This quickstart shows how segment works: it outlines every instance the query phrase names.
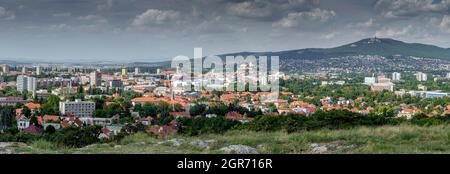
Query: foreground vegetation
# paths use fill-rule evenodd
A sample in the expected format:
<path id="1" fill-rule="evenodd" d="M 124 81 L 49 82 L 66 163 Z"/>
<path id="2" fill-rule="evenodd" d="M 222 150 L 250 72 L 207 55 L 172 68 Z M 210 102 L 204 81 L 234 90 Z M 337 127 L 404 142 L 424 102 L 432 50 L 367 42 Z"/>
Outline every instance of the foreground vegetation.
<path id="1" fill-rule="evenodd" d="M 80 148 L 76 148 L 62 147 L 50 142 L 43 140 L 38 140 L 30 143 L 26 146 L 16 147 L 17 153 L 76 153 L 97 154 L 108 153 L 157 154 L 170 154 L 175 153 L 179 154 L 220 153 L 227 153 L 219 149 L 231 145 L 246 145 L 257 149 L 258 153 L 283 154 L 302 154 L 317 153 L 311 147 L 314 143 L 327 148 L 319 153 L 348 153 L 352 154 L 367 153 L 371 154 L 384 153 L 450 153 L 450 125 L 420 126 L 405 124 L 395 126 L 362 127 L 358 127 L 342 130 L 334 130 L 324 129 L 312 131 L 302 131 L 294 133 L 287 133 L 286 131 L 268 132 L 257 132 L 245 130 L 235 130 L 229 131 L 223 134 L 207 134 L 196 136 L 189 136 L 177 134 L 163 139 L 157 139 L 150 135 L 145 133 L 139 133 L 128 136 L 117 142 L 113 142 L 91 145 Z M 208 148 L 201 148 L 191 142 L 199 141 L 207 141 L 212 140 Z"/>

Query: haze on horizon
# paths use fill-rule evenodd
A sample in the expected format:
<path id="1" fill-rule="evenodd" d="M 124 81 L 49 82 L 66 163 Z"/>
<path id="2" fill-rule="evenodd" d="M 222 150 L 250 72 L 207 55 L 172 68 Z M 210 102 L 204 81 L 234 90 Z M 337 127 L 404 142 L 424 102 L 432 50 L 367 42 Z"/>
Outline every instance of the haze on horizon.
<path id="1" fill-rule="evenodd" d="M 446 48 L 450 48 L 450 0 L 307 0 L 194 0 L 190 1 L 180 0 L 32 0 L 0 0 L 0 59 L 11 59 L 27 58 L 37 61 L 129 61 L 156 61 L 167 60 L 178 55 L 192 56 L 195 47 L 202 47 L 204 55 L 210 55 L 246 51 L 275 51 L 316 47 L 321 48 L 338 46 L 369 37 L 383 37 L 396 39 L 408 42 L 431 44 Z"/>

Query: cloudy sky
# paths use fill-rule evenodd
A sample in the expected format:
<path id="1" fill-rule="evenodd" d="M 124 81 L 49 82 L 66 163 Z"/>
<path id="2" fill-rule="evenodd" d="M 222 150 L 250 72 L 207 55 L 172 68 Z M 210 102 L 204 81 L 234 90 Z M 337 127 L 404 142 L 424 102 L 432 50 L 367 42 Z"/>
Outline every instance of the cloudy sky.
<path id="1" fill-rule="evenodd" d="M 245 51 L 276 51 L 314 47 L 332 47 L 370 37 L 387 37 L 409 42 L 417 42 L 437 45 L 443 47 L 450 47 L 450 0 L 191 0 L 24 0 L 0 0 L 0 59 L 21 59 L 71 61 L 100 60 L 122 61 L 157 61 L 171 58 L 177 55 L 192 56 L 194 47 L 201 47 L 206 55 Z"/>

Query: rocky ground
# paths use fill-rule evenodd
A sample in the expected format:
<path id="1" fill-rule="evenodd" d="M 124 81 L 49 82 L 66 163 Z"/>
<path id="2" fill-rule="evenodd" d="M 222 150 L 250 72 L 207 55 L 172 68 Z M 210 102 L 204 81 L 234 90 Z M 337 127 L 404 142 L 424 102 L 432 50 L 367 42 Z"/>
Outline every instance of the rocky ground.
<path id="1" fill-rule="evenodd" d="M 73 148 L 61 147 L 49 142 L 41 140 L 27 144 L 21 143 L 0 143 L 0 153 L 5 154 L 26 153 L 49 154 L 163 154 L 284 154 L 377 154 L 381 153 L 392 154 L 421 154 L 425 153 L 440 154 L 450 154 L 450 125 L 430 126 L 423 126 L 425 127 L 406 125 L 400 126 L 363 127 L 346 130 L 330 130 L 308 131 L 289 134 L 285 132 L 263 132 L 231 131 L 220 135 L 214 134 L 193 137 L 177 135 L 164 139 L 157 139 L 150 135 L 143 133 L 139 133 L 124 138 L 121 142 L 115 143 L 94 144 L 81 148 Z"/>
<path id="2" fill-rule="evenodd" d="M 16 153 L 16 148 L 21 147 L 23 147 L 28 146 L 24 143 L 12 142 L 0 142 L 0 154 L 16 154 L 17 152 Z"/>

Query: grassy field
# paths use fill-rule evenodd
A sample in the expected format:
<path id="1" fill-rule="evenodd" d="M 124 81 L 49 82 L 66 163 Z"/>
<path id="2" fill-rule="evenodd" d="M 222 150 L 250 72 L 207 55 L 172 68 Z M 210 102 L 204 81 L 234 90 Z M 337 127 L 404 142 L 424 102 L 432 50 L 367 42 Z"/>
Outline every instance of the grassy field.
<path id="1" fill-rule="evenodd" d="M 20 153 L 53 153 L 112 154 L 120 153 L 143 154 L 206 154 L 227 153 L 219 149 L 231 145 L 244 145 L 252 147 L 262 154 L 309 154 L 313 153 L 338 154 L 372 154 L 387 153 L 392 154 L 415 153 L 450 153 L 450 126 L 446 125 L 423 127 L 407 125 L 399 126 L 363 127 L 346 130 L 324 130 L 294 133 L 290 134 L 283 132 L 262 132 L 232 131 L 219 135 L 205 135 L 194 137 L 189 137 L 176 135 L 163 140 L 153 138 L 145 133 L 139 133 L 125 138 L 120 143 L 100 144 L 91 145 L 83 148 L 62 148 L 48 142 L 42 141 L 37 141 L 26 146 L 18 147 L 15 150 Z M 191 142 L 197 142 L 200 141 L 205 141 L 209 142 L 208 147 L 201 147 Z"/>

